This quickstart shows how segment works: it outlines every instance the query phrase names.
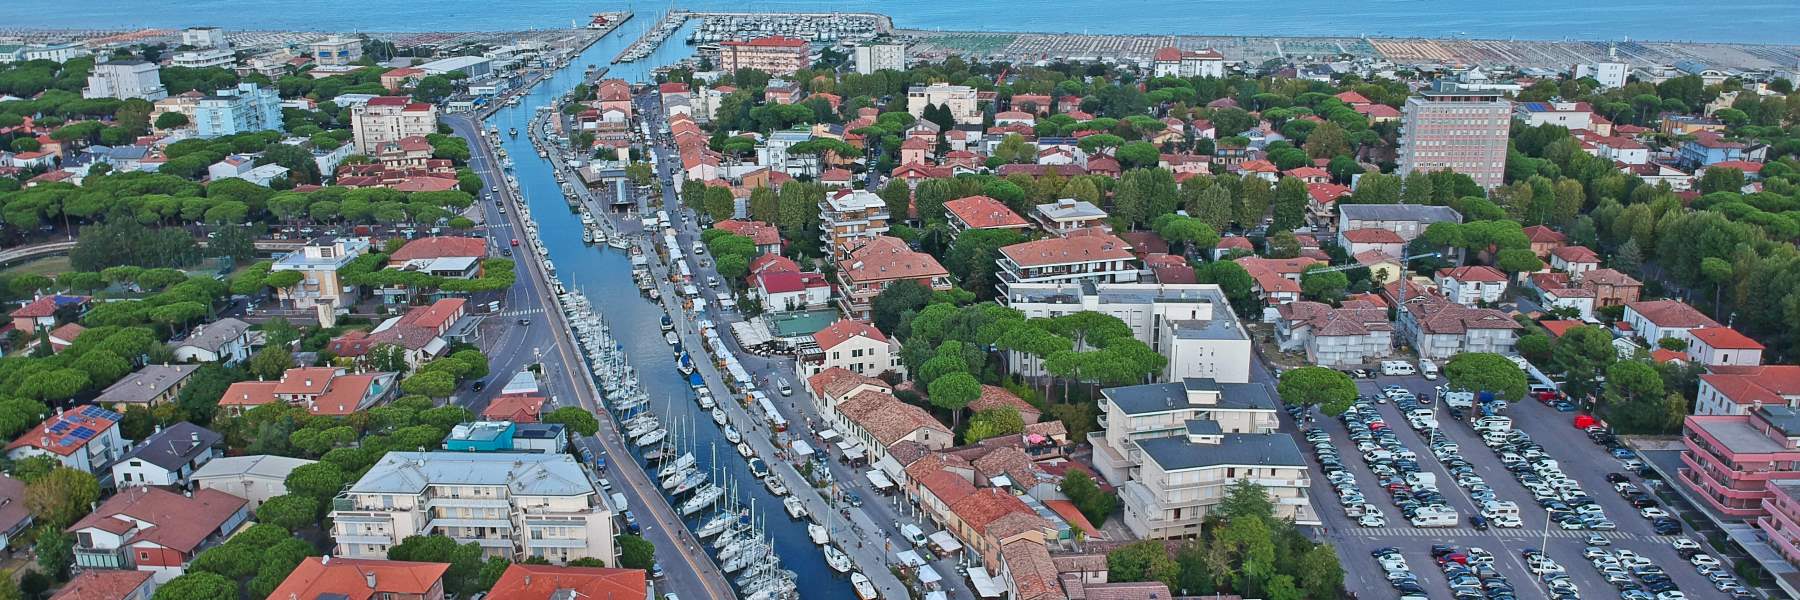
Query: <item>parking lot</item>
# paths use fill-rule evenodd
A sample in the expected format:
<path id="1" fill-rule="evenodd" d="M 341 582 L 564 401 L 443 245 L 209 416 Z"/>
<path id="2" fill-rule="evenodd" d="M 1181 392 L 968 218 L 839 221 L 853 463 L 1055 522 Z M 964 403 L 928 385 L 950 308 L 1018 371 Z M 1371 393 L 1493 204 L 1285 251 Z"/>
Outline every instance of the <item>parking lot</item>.
<path id="1" fill-rule="evenodd" d="M 1347 574 L 1346 586 L 1362 598 L 1399 598 L 1402 594 L 1389 584 L 1370 552 L 1382 548 L 1397 548 L 1428 597 L 1450 597 L 1451 589 L 1432 552 L 1433 544 L 1449 545 L 1462 553 L 1475 546 L 1493 555 L 1492 572 L 1504 577 L 1519 598 L 1550 597 L 1551 592 L 1527 564 L 1526 549 L 1540 549 L 1561 567 L 1581 598 L 1620 598 L 1620 591 L 1583 555 L 1591 534 L 1606 537 L 1608 551 L 1626 550 L 1663 569 L 1669 578 L 1689 598 L 1726 598 L 1670 544 L 1686 536 L 1657 535 L 1648 520 L 1606 479 L 1609 473 L 1624 473 L 1622 464 L 1571 424 L 1574 413 L 1561 412 L 1536 401 L 1526 400 L 1510 405 L 1505 411 L 1514 429 L 1526 432 L 1593 501 L 1616 530 L 1566 529 L 1550 520 L 1550 515 L 1468 422 L 1455 422 L 1440 401 L 1421 405 L 1433 410 L 1442 440 L 1454 443 L 1458 454 L 1499 501 L 1517 503 L 1522 528 L 1477 530 L 1468 519 L 1480 513 L 1478 503 L 1431 451 L 1431 429 L 1416 431 L 1393 402 L 1372 403 L 1373 413 L 1379 415 L 1400 445 L 1416 454 L 1419 472 L 1433 474 L 1443 502 L 1459 514 L 1456 527 L 1413 528 L 1383 487 L 1341 421 L 1315 413 L 1313 425 L 1326 432 L 1367 503 L 1381 513 L 1384 525 L 1364 528 L 1340 506 L 1338 493 L 1325 477 L 1314 477 L 1313 500 L 1331 542 L 1338 546 Z M 1419 376 L 1379 377 L 1356 380 L 1361 395 L 1380 396 L 1382 387 L 1398 384 L 1422 399 L 1435 399 L 1438 383 Z M 1646 487 L 1637 475 L 1627 478 L 1641 489 Z M 1302 447 L 1314 447 L 1300 433 Z"/>

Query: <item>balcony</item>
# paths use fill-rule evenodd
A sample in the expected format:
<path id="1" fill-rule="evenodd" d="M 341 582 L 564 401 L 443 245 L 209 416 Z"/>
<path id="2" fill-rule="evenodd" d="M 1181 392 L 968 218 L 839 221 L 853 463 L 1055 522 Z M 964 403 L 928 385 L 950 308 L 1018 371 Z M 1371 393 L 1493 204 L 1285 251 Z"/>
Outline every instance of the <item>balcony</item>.
<path id="1" fill-rule="evenodd" d="M 75 566 L 84 569 L 129 569 L 134 567 L 129 552 L 124 548 L 105 549 L 76 547 L 73 552 L 75 560 Z"/>

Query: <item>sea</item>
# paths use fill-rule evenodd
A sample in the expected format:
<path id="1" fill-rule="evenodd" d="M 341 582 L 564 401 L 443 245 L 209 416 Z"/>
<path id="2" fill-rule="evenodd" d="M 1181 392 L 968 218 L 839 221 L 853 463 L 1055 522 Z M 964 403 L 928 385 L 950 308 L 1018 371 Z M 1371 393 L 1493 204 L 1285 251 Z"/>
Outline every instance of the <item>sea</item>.
<path id="1" fill-rule="evenodd" d="M 1175 34 L 1200 35 L 1459 37 L 1488 39 L 1689 41 L 1800 44 L 1800 0 L 1707 1 L 1683 0 L 1279 0 L 1255 3 L 1236 0 L 957 0 L 684 0 L 680 2 L 597 2 L 581 0 L 266 0 L 247 3 L 240 0 L 9 0 L 0 3 L 0 36 L 9 28 L 171 28 L 206 25 L 235 29 L 315 31 L 504 31 L 561 27 L 594 12 L 629 10 L 648 20 L 672 7 L 701 11 L 803 12 L 878 12 L 892 16 L 898 28 L 1110 34 Z"/>

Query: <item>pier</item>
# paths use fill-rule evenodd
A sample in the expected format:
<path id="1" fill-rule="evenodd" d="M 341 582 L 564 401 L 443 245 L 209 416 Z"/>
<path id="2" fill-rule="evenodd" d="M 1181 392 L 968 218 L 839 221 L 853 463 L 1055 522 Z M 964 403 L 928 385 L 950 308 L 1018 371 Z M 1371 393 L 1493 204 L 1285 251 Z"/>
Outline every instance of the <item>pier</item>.
<path id="1" fill-rule="evenodd" d="M 612 59 L 612 63 L 631 62 L 650 56 L 662 43 L 677 32 L 693 14 L 681 9 L 672 9 L 638 39 L 629 45 Z"/>

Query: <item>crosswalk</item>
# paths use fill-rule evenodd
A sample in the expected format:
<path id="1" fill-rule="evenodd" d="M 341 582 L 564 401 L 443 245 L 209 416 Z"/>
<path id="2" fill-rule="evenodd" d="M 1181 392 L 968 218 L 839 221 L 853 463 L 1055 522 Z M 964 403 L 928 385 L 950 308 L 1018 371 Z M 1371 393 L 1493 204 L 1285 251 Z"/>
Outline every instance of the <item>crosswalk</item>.
<path id="1" fill-rule="evenodd" d="M 1492 529 L 1480 531 L 1468 527 L 1452 528 L 1419 528 L 1399 526 L 1368 528 L 1356 527 L 1343 531 L 1344 535 L 1367 538 L 1410 537 L 1418 538 L 1489 537 L 1526 540 L 1543 538 L 1547 536 L 1545 530 L 1509 529 Z M 1584 530 L 1550 529 L 1547 537 L 1554 539 L 1586 539 L 1595 532 L 1612 541 L 1657 541 L 1668 543 L 1683 537 L 1678 535 L 1652 535 L 1624 532 L 1596 532 Z"/>
<path id="2" fill-rule="evenodd" d="M 504 317 L 519 317 L 535 315 L 544 313 L 543 309 L 537 308 L 525 309 L 503 311 L 496 313 L 491 313 L 495 316 Z"/>

